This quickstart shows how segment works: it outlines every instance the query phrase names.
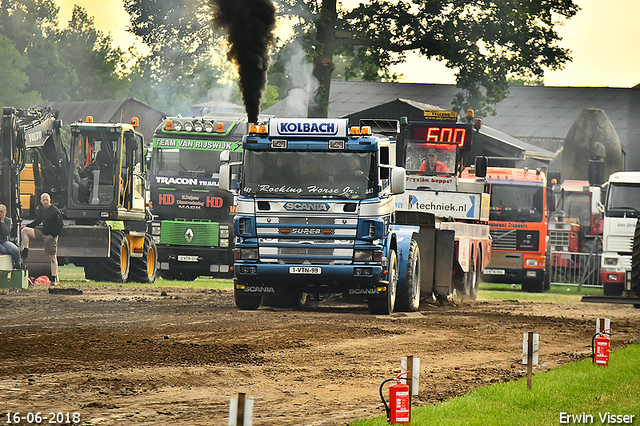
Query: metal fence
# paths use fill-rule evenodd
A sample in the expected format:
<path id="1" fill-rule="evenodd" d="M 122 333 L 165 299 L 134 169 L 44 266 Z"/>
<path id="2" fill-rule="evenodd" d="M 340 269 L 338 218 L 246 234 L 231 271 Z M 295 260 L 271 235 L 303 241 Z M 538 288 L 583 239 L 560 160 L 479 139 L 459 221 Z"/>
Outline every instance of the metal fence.
<path id="1" fill-rule="evenodd" d="M 602 287 L 600 276 L 600 266 L 601 254 L 593 253 L 558 252 L 553 250 L 551 253 L 552 262 L 551 273 L 551 284 L 574 285 L 581 287 Z"/>

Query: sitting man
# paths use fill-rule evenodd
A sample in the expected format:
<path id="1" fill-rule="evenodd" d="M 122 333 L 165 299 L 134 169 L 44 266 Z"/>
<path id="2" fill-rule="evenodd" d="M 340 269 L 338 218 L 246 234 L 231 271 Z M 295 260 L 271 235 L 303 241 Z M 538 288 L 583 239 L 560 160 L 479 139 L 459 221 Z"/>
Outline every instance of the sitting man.
<path id="1" fill-rule="evenodd" d="M 0 253 L 5 254 L 9 254 L 12 256 L 14 269 L 22 269 L 21 257 L 19 248 L 14 243 L 9 240 L 10 233 L 12 225 L 11 219 L 6 215 L 7 209 L 4 204 L 0 204 Z"/>
<path id="2" fill-rule="evenodd" d="M 450 173 L 448 166 L 444 163 L 437 160 L 438 158 L 438 154 L 437 150 L 433 149 L 429 149 L 427 155 L 427 161 L 423 161 L 420 166 L 419 171 L 428 171 L 440 173 Z"/>

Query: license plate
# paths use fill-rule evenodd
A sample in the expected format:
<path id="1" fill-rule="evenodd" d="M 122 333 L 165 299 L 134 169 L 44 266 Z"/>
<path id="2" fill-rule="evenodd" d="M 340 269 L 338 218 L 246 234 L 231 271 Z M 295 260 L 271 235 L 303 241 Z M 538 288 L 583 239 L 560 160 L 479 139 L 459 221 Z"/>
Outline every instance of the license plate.
<path id="1" fill-rule="evenodd" d="M 183 262 L 198 262 L 198 256 L 192 256 L 182 255 L 178 255 L 178 261 Z"/>
<path id="2" fill-rule="evenodd" d="M 486 275 L 505 275 L 505 270 L 503 269 L 484 269 L 483 272 Z"/>
<path id="3" fill-rule="evenodd" d="M 292 274 L 314 274 L 314 275 L 323 273 L 322 272 L 321 267 L 290 267 L 289 269 L 289 273 Z"/>

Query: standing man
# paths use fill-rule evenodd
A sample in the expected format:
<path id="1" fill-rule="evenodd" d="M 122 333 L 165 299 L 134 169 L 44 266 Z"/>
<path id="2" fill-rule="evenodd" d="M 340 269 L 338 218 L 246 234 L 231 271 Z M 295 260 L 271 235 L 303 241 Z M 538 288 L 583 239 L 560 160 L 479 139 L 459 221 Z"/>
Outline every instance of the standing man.
<path id="1" fill-rule="evenodd" d="M 5 254 L 9 254 L 12 256 L 14 269 L 21 269 L 20 250 L 13 242 L 9 241 L 10 233 L 12 225 L 11 219 L 6 215 L 7 211 L 5 204 L 0 204 L 0 253 Z"/>
<path id="2" fill-rule="evenodd" d="M 28 253 L 29 239 L 32 238 L 42 241 L 45 253 L 49 256 L 51 264 L 52 285 L 58 285 L 58 271 L 57 250 L 58 236 L 62 230 L 63 226 L 63 221 L 61 213 L 58 208 L 52 205 L 50 195 L 44 192 L 41 196 L 41 203 L 43 205 L 39 207 L 36 218 L 33 222 L 21 227 L 21 242 L 23 259 L 27 259 Z M 40 224 L 42 224 L 42 229 L 35 229 Z"/>

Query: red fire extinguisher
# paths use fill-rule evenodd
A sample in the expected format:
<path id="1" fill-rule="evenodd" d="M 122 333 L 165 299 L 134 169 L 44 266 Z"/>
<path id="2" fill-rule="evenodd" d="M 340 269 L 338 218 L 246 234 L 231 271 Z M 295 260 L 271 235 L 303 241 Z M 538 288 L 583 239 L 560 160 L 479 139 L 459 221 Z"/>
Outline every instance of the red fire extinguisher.
<path id="1" fill-rule="evenodd" d="M 599 365 L 608 366 L 609 361 L 610 343 L 610 338 L 607 333 L 596 333 L 594 336 L 592 345 L 593 355 L 593 362 Z"/>
<path id="2" fill-rule="evenodd" d="M 400 382 L 401 376 L 407 374 L 407 372 L 403 372 L 394 378 L 388 379 L 382 382 L 379 390 L 381 398 L 385 407 L 388 422 L 393 425 L 396 424 L 409 424 L 411 415 L 410 398 L 410 387 L 406 384 Z M 393 381 L 397 382 L 389 387 L 389 404 L 388 406 L 383 394 L 383 388 L 384 384 Z M 409 381 L 412 379 L 408 378 L 405 380 Z"/>

